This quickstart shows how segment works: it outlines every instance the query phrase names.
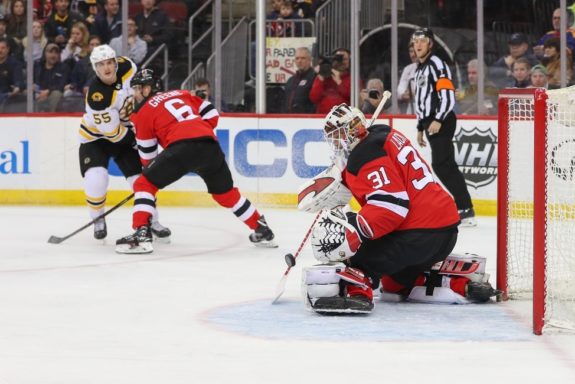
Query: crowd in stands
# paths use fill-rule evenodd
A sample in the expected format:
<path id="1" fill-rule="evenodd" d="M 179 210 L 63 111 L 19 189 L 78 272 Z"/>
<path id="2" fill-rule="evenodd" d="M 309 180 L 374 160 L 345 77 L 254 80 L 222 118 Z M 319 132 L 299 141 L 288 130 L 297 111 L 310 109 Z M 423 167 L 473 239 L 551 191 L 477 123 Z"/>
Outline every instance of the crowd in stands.
<path id="1" fill-rule="evenodd" d="M 83 111 L 83 100 L 89 84 L 95 76 L 89 60 L 89 55 L 94 47 L 105 43 L 111 45 L 120 56 L 123 52 L 121 35 L 122 27 L 120 7 L 120 0 L 35 0 L 33 9 L 32 42 L 30 47 L 28 41 L 26 0 L 0 0 L 0 112 L 25 112 L 26 98 L 25 69 L 30 49 L 33 62 L 33 72 L 35 111 L 44 112 L 67 111 Z M 163 43 L 172 44 L 173 35 L 170 20 L 165 12 L 156 6 L 156 0 L 141 0 L 136 13 L 127 20 L 127 55 L 139 65 Z"/>
<path id="2" fill-rule="evenodd" d="M 83 97 L 94 74 L 89 58 L 92 49 L 101 44 L 110 44 L 119 54 L 123 54 L 120 0 L 34 0 L 32 31 L 26 30 L 27 0 L 0 0 L 0 112 L 25 112 L 26 96 L 26 61 L 31 53 L 33 65 L 35 111 L 83 111 Z M 461 65 L 466 68 L 464 81 L 457 90 L 457 114 L 496 114 L 498 90 L 505 87 L 542 87 L 553 89 L 561 87 L 563 81 L 570 86 L 574 81 L 575 29 L 567 27 L 565 52 L 561 52 L 560 42 L 561 14 L 557 8 L 551 16 L 553 28 L 536 41 L 530 41 L 528 36 L 520 32 L 511 34 L 508 40 L 508 52 L 485 68 L 483 105 L 477 106 L 478 63 L 475 58 Z M 314 61 L 310 47 L 301 47 L 296 50 L 295 72 L 287 82 L 281 85 L 278 100 L 274 100 L 267 112 L 294 113 L 327 113 L 333 106 L 343 102 L 349 103 L 351 92 L 350 64 L 352 59 L 349 50 L 343 47 L 331 52 L 328 59 L 324 57 Z M 126 54 L 140 66 L 163 44 L 173 45 L 176 37 L 170 17 L 156 4 L 156 0 L 139 0 L 139 4 L 132 2 L 131 12 L 127 24 L 128 33 Z M 301 21 L 313 18 L 317 10 L 326 0 L 271 0 L 267 21 L 267 35 L 275 37 L 293 37 L 308 36 L 307 25 Z M 412 63 L 403 68 L 396 93 L 401 113 L 413 113 L 414 82 L 413 77 L 417 65 L 412 47 L 409 47 Z M 374 111 L 385 89 L 381 78 L 365 78 L 359 90 L 360 108 L 368 114 Z M 188 18 L 200 2 L 183 0 L 188 7 Z M 561 56 L 567 60 L 566 78 L 561 78 Z M 28 32 L 32 38 L 30 47 Z"/>

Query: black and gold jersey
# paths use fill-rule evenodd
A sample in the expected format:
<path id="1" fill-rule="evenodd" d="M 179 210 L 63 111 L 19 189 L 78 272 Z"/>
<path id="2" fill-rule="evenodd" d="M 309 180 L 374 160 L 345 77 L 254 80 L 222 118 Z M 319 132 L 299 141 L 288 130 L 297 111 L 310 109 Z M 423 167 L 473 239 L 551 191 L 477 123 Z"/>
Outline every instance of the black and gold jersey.
<path id="1" fill-rule="evenodd" d="M 130 86 L 130 82 L 137 70 L 135 63 L 126 57 L 118 57 L 117 79 L 115 83 L 111 85 L 105 84 L 96 76 L 91 83 L 86 97 L 85 110 L 79 131 L 81 144 L 103 138 L 112 142 L 119 142 L 125 135 L 128 129 L 132 128 L 129 117 L 133 110 L 133 93 Z"/>

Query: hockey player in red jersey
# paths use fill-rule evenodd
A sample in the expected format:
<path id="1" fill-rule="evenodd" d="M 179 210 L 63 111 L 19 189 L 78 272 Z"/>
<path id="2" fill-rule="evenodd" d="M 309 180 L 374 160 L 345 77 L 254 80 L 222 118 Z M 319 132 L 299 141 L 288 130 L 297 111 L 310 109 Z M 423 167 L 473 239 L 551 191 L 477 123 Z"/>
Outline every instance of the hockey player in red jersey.
<path id="1" fill-rule="evenodd" d="M 384 291 L 403 294 L 408 293 L 414 286 L 425 285 L 432 295 L 435 287 L 450 287 L 456 294 L 478 301 L 484 301 L 497 293 L 488 283 L 474 283 L 464 277 L 454 277 L 444 281 L 438 275 L 439 267 L 455 247 L 458 234 L 459 215 L 454 200 L 435 179 L 428 165 L 404 135 L 385 125 L 376 125 L 366 128 L 366 120 L 360 110 L 341 104 L 332 108 L 326 119 L 323 133 L 339 164 L 332 173 L 341 172 L 341 183 L 348 188 L 362 208 L 356 213 L 335 209 L 323 214 L 312 232 L 312 247 L 316 258 L 326 263 L 345 261 L 346 268 L 337 271 L 336 277 L 346 284 L 343 295 L 320 295 L 310 299 L 311 308 L 319 312 L 369 312 L 373 307 L 373 287 L 382 283 Z M 311 280 L 316 279 L 312 270 L 309 274 Z M 325 265 L 321 272 L 325 278 Z"/>
<path id="2" fill-rule="evenodd" d="M 232 176 L 214 132 L 219 118 L 219 113 L 212 104 L 184 90 L 160 92 L 160 82 L 151 69 L 144 69 L 137 73 L 131 82 L 137 105 L 130 119 L 135 126 L 138 149 L 144 168 L 142 174 L 134 183 L 135 197 L 133 219 L 133 227 L 136 233 L 117 240 L 116 251 L 120 253 L 151 253 L 153 249 L 149 221 L 155 205 L 155 196 L 158 190 L 171 184 L 190 172 L 198 174 L 206 184 L 208 191 L 216 202 L 222 206 L 228 208 L 253 231 L 248 238 L 255 246 L 276 247 L 274 236 L 265 219 L 251 203 L 239 191 L 233 184 Z M 165 149 L 158 154 L 158 145 Z"/>

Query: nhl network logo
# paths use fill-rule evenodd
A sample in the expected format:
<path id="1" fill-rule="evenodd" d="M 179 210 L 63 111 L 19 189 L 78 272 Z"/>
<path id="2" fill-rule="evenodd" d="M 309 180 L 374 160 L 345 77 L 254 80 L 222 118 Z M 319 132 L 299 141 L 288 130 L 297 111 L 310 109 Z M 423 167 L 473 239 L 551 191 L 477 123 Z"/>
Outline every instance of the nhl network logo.
<path id="1" fill-rule="evenodd" d="M 463 127 L 460 130 L 454 137 L 454 144 L 456 161 L 465 178 L 467 184 L 477 189 L 478 188 L 492 183 L 497 177 L 497 137 L 489 127 L 486 131 L 479 130 L 476 126 L 469 130 Z"/>

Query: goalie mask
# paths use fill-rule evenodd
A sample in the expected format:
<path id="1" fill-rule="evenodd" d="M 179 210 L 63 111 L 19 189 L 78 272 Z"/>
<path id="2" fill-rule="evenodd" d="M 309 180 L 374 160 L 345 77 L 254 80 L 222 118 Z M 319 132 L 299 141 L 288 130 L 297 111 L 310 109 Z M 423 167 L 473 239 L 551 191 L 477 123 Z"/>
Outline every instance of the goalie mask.
<path id="1" fill-rule="evenodd" d="M 324 125 L 324 137 L 336 157 L 347 157 L 351 151 L 361 140 L 367 134 L 366 125 L 367 123 L 364 114 L 357 108 L 348 106 L 347 104 L 341 104 L 333 107 L 327 116 Z"/>

